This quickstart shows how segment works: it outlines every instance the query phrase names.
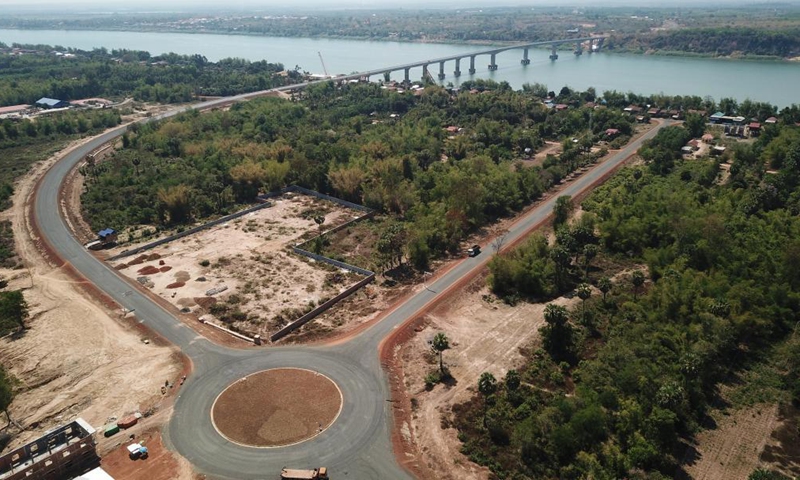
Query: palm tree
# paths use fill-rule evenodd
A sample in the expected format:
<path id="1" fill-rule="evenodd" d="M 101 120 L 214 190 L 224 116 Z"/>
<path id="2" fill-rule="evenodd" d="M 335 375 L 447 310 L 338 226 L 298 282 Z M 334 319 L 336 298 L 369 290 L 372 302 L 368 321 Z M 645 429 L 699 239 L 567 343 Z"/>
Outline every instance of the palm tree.
<path id="1" fill-rule="evenodd" d="M 583 283 L 578 286 L 576 290 L 577 296 L 581 299 L 582 303 L 582 321 L 585 321 L 585 314 L 586 312 L 585 307 L 585 303 L 591 296 L 592 291 L 589 285 L 585 283 Z"/>
<path id="2" fill-rule="evenodd" d="M 449 343 L 449 339 L 444 333 L 440 332 L 435 335 L 432 341 L 432 347 L 434 351 L 438 353 L 439 357 L 440 368 L 440 372 L 444 375 L 443 359 L 442 355 L 443 351 L 450 348 Z"/>
<path id="3" fill-rule="evenodd" d="M 516 370 L 512 369 L 507 372 L 505 379 L 505 386 L 508 391 L 516 391 L 519 387 L 521 383 L 521 378 L 519 374 Z"/>
<path id="4" fill-rule="evenodd" d="M 598 289 L 602 292 L 603 296 L 603 302 L 605 303 L 607 298 L 607 294 L 609 293 L 613 286 L 611 281 L 608 277 L 604 277 L 599 280 L 597 285 Z"/>
<path id="5" fill-rule="evenodd" d="M 483 422 L 485 427 L 486 419 L 486 414 L 488 407 L 488 398 L 496 392 L 497 388 L 497 379 L 489 372 L 485 372 L 481 374 L 478 383 L 478 390 L 484 399 L 484 405 Z"/>
<path id="6" fill-rule="evenodd" d="M 634 298 L 636 300 L 639 288 L 643 285 L 645 281 L 645 275 L 641 270 L 637 270 L 633 272 L 631 279 L 634 289 Z"/>

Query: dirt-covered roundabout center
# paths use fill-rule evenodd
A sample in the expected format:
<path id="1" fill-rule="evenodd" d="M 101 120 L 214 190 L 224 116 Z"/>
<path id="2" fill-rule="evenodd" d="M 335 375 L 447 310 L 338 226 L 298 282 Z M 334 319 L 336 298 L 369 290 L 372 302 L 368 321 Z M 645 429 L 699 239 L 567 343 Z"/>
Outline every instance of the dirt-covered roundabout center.
<path id="1" fill-rule="evenodd" d="M 254 373 L 238 380 L 227 387 L 216 399 L 211 410 L 212 421 L 217 431 L 229 441 L 242 445 L 256 447 L 277 447 L 291 445 L 310 439 L 327 429 L 336 419 L 341 411 L 343 399 L 340 389 L 331 379 L 315 371 L 293 368 L 277 368 Z"/>

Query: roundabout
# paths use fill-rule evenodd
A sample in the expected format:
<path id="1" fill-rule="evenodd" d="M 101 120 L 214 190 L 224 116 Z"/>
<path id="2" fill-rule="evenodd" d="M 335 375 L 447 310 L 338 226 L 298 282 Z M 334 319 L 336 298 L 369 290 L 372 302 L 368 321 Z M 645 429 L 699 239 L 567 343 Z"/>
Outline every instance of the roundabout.
<path id="1" fill-rule="evenodd" d="M 342 403 L 342 393 L 336 384 L 326 376 L 310 370 L 293 368 L 279 368 L 260 372 L 244 377 L 227 387 L 214 402 L 211 413 L 214 426 L 221 435 L 233 443 L 244 446 L 268 448 L 294 445 L 312 438 L 326 430 L 336 419 L 341 411 Z"/>

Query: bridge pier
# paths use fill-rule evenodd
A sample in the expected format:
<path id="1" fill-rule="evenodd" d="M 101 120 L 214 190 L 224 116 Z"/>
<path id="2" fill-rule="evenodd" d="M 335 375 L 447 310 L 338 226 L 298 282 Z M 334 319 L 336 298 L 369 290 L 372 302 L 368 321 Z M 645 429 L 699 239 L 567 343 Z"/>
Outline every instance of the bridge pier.
<path id="1" fill-rule="evenodd" d="M 594 53 L 594 49 L 595 45 L 593 38 L 592 40 L 589 40 L 589 44 L 588 46 L 587 53 L 590 54 Z"/>
<path id="2" fill-rule="evenodd" d="M 389 71 L 383 73 L 384 80 L 387 84 L 388 83 L 391 81 L 391 72 Z"/>
<path id="3" fill-rule="evenodd" d="M 427 64 L 423 64 L 422 69 L 422 81 L 425 82 L 430 78 L 431 78 L 430 73 L 428 68 L 429 64 L 425 63 Z"/>
<path id="4" fill-rule="evenodd" d="M 440 62 L 439 63 L 439 71 L 438 76 L 439 80 L 444 80 L 446 77 L 444 70 L 445 64 L 445 63 L 446 62 L 442 61 Z"/>
<path id="5" fill-rule="evenodd" d="M 596 51 L 598 52 L 602 49 L 604 42 L 605 37 L 601 37 L 596 39 Z"/>
<path id="6" fill-rule="evenodd" d="M 455 68 L 454 75 L 455 77 L 459 77 L 461 74 L 460 68 L 460 64 L 461 58 L 456 58 L 455 61 Z"/>
<path id="7" fill-rule="evenodd" d="M 550 60 L 554 61 L 558 59 L 557 48 L 557 47 L 554 43 L 551 47 L 551 52 L 550 57 L 549 55 Z"/>
<path id="8" fill-rule="evenodd" d="M 521 60 L 521 64 L 525 66 L 530 64 L 529 53 L 529 49 L 525 47 L 523 55 L 523 59 Z"/>
<path id="9" fill-rule="evenodd" d="M 575 48 L 574 54 L 577 56 L 583 55 L 582 54 L 582 46 L 581 42 L 577 42 Z"/>
<path id="10" fill-rule="evenodd" d="M 498 67 L 496 63 L 496 54 L 492 52 L 491 57 L 490 63 L 487 68 L 491 71 L 495 71 L 499 68 Z"/>
<path id="11" fill-rule="evenodd" d="M 475 58 L 477 58 L 473 55 L 471 56 L 470 57 L 470 64 L 469 73 L 470 75 L 474 75 L 476 73 L 475 64 Z"/>
<path id="12" fill-rule="evenodd" d="M 409 84 L 410 82 L 410 68 L 405 68 L 404 71 L 404 83 Z"/>

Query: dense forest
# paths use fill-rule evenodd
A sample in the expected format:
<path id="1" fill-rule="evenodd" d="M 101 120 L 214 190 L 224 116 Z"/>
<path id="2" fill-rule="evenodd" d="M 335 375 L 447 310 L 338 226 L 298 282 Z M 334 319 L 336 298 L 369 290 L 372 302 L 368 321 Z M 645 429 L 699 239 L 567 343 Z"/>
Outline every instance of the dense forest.
<path id="1" fill-rule="evenodd" d="M 42 45 L 15 45 L 11 47 L 33 50 L 38 53 L 20 55 L 0 54 L 0 106 L 32 103 L 43 97 L 71 100 L 94 97 L 107 97 L 118 98 L 130 96 L 137 100 L 164 103 L 188 102 L 198 96 L 227 96 L 266 89 L 297 82 L 301 76 L 295 69 L 279 76 L 284 66 L 263 61 L 255 62 L 239 59 L 226 59 L 211 63 L 201 55 L 186 56 L 171 54 L 151 57 L 149 53 L 140 51 L 96 49 L 87 51 Z M 7 45 L 0 43 L 0 49 L 8 49 Z M 54 52 L 71 55 L 56 56 Z"/>
<path id="2" fill-rule="evenodd" d="M 201 18 L 180 13 L 96 15 L 91 14 L 47 16 L 9 15 L 0 19 L 0 27 L 34 29 L 39 28 L 193 32 L 262 35 L 281 37 L 327 37 L 426 42 L 469 42 L 474 43 L 531 42 L 603 33 L 611 35 L 610 48 L 630 52 L 653 52 L 695 54 L 715 56 L 726 55 L 764 56 L 786 58 L 800 56 L 800 8 L 791 4 L 743 5 L 734 6 L 628 7 L 586 7 L 582 8 L 543 6 L 534 8 L 512 7 L 490 7 L 479 9 L 439 10 L 391 10 L 387 9 L 302 12 L 280 15 L 210 14 Z"/>
<path id="3" fill-rule="evenodd" d="M 468 85 L 484 89 L 484 93 L 454 95 L 440 87 L 430 86 L 419 96 L 385 90 L 374 84 L 348 85 L 338 90 L 331 82 L 307 89 L 298 103 L 266 98 L 232 106 L 230 111 L 185 114 L 171 121 L 134 127 L 123 137 L 125 147 L 109 161 L 83 169 L 88 185 L 82 199 L 86 217 L 94 227 L 111 226 L 120 229 L 139 224 L 175 225 L 222 214 L 253 200 L 256 194 L 294 183 L 360 203 L 400 218 L 408 228 L 408 255 L 418 266 L 424 266 L 431 255 L 459 249 L 459 242 L 481 225 L 520 209 L 569 172 L 598 158 L 589 148 L 604 137 L 606 128 L 620 129 L 623 139 L 632 132 L 632 121 L 622 110 L 608 108 L 596 111 L 582 105 L 596 94 L 562 89 L 557 100 L 577 106 L 564 112 L 548 109 L 532 91 L 514 92 L 505 84 L 478 82 Z M 525 159 L 547 139 L 563 140 L 575 137 L 577 142 L 565 141 L 565 154 L 530 169 L 515 161 Z M 448 125 L 463 129 L 457 133 L 447 133 Z"/>
<path id="4" fill-rule="evenodd" d="M 793 334 L 800 316 L 800 174 L 800 127 L 788 125 L 770 129 L 754 143 L 738 144 L 729 154 L 730 176 L 723 181 L 718 160 L 681 161 L 678 150 L 690 133 L 682 126 L 665 128 L 639 151 L 646 165 L 625 169 L 593 193 L 582 205 L 586 213 L 577 222 L 562 222 L 556 225 L 555 244 L 536 236 L 519 248 L 492 260 L 490 287 L 505 299 L 546 300 L 574 288 L 581 302 L 574 310 L 548 304 L 540 343 L 527 352 L 526 365 L 498 382 L 485 373 L 473 401 L 453 407 L 464 454 L 491 469 L 499 478 L 620 478 L 665 479 L 680 476 L 681 462 L 694 434 L 703 428 L 711 409 L 725 404 L 735 408 L 760 402 L 800 404 L 800 339 Z M 787 478 L 771 472 L 756 471 L 751 478 Z M 566 198 L 558 204 L 568 211 L 571 202 Z"/>

